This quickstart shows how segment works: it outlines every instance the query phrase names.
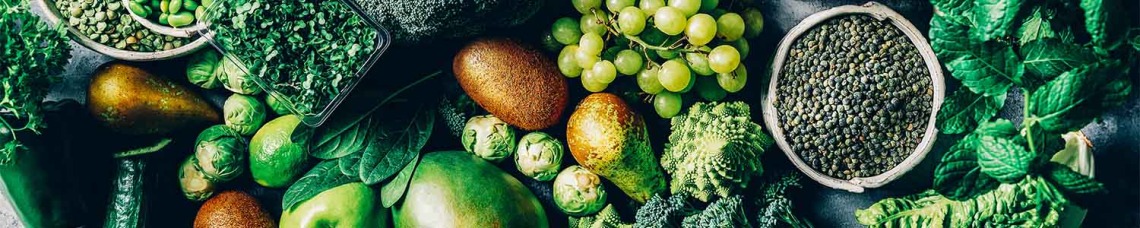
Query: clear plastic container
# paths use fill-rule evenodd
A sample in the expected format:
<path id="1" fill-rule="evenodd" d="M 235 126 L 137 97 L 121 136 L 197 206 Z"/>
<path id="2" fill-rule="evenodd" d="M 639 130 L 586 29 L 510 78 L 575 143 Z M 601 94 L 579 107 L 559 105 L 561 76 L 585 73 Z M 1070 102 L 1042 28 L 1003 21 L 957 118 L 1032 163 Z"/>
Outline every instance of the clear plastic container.
<path id="1" fill-rule="evenodd" d="M 358 84 L 390 45 L 391 39 L 389 32 L 370 17 L 366 16 L 361 9 L 354 1 L 348 0 L 336 0 L 346 5 L 352 12 L 340 12 L 344 13 L 350 13 L 358 17 L 367 25 L 368 29 L 375 29 L 377 36 L 369 55 L 361 59 L 357 66 L 350 66 L 349 69 L 357 69 L 353 72 L 339 72 L 352 77 L 345 80 L 355 80 L 343 83 L 339 93 L 327 101 L 327 104 L 316 104 L 310 112 L 298 109 L 295 102 L 266 79 L 275 75 L 268 75 L 264 69 L 271 66 L 257 66 L 257 70 L 242 66 L 243 70 L 252 77 L 252 81 L 270 96 L 275 96 L 294 112 L 301 116 L 302 123 L 315 127 L 323 124 L 332 113 Z M 210 44 L 228 59 L 237 63 L 244 63 L 240 56 L 243 53 L 227 54 L 234 50 L 226 50 L 225 46 L 219 38 L 229 35 L 218 29 L 218 23 L 213 23 L 220 15 L 218 10 L 208 10 L 220 7 L 229 7 L 262 0 L 216 0 L 208 9 L 204 17 L 198 21 L 204 29 L 197 31 L 201 36 L 206 38 Z M 281 34 L 275 43 L 269 45 L 274 46 L 289 45 L 286 37 L 293 34 Z M 327 54 L 317 53 L 307 53 L 315 59 L 321 59 L 328 58 Z M 276 5 L 260 7 L 278 7 L 282 2 L 266 0 L 262 3 L 271 3 Z M 264 56 L 265 52 L 255 54 L 248 54 L 249 57 Z M 298 72 L 305 70 L 303 66 L 294 66 Z M 259 9 L 251 12 L 266 12 Z M 334 64 L 353 64 L 340 62 Z M 322 72 L 322 74 L 328 74 L 333 72 Z M 305 56 L 305 53 L 298 56 Z"/>

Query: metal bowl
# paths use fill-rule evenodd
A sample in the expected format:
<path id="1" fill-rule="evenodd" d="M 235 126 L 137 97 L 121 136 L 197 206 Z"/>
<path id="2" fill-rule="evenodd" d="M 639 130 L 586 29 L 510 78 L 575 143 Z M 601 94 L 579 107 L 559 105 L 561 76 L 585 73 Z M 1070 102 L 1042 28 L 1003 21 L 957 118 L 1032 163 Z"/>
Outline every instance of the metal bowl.
<path id="1" fill-rule="evenodd" d="M 156 33 L 170 36 L 186 38 L 191 37 L 197 33 L 198 31 L 206 28 L 206 24 L 195 21 L 192 25 L 186 27 L 178 28 L 173 27 L 156 23 L 145 18 L 141 17 L 134 13 L 128 5 L 130 4 L 131 0 L 122 0 L 122 4 L 132 18 L 146 28 Z M 198 6 L 202 8 L 207 6 Z M 197 17 L 196 20 L 200 20 Z"/>
<path id="2" fill-rule="evenodd" d="M 123 50 L 102 44 L 91 39 L 77 30 L 69 27 L 68 31 L 71 35 L 72 40 L 94 51 L 117 59 L 133 61 L 153 61 L 171 59 L 187 55 L 193 53 L 201 48 L 206 47 L 208 43 L 206 39 L 199 37 L 181 47 L 169 50 L 153 52 L 142 52 Z M 49 0 L 30 0 L 31 4 L 43 10 L 43 16 L 47 19 L 49 23 L 55 24 L 64 22 L 63 18 L 53 2 Z M 132 13 L 123 12 L 127 14 Z"/>
<path id="3" fill-rule="evenodd" d="M 880 187 L 900 177 L 922 161 L 926 155 L 932 148 L 937 135 L 935 124 L 935 117 L 944 98 L 945 88 L 941 66 L 923 34 L 901 15 L 889 8 L 876 2 L 869 2 L 860 6 L 852 5 L 840 6 L 816 13 L 806 18 L 788 32 L 780 42 L 771 66 L 771 78 L 769 84 L 768 93 L 763 102 L 763 108 L 765 124 L 772 133 L 777 145 L 789 158 L 798 169 L 814 180 L 821 184 L 832 188 L 846 190 L 852 192 L 862 192 L 867 188 L 873 188 Z M 881 21 L 886 21 L 900 29 L 905 34 L 918 50 L 929 70 L 934 93 L 932 99 L 931 111 L 924 136 L 913 152 L 904 160 L 889 170 L 876 176 L 866 177 L 858 177 L 851 179 L 841 179 L 829 176 L 814 169 L 805 163 L 786 141 L 783 130 L 779 123 L 778 112 L 775 106 L 781 72 L 791 46 L 803 33 L 823 22 L 835 17 L 855 14 L 866 15 Z"/>

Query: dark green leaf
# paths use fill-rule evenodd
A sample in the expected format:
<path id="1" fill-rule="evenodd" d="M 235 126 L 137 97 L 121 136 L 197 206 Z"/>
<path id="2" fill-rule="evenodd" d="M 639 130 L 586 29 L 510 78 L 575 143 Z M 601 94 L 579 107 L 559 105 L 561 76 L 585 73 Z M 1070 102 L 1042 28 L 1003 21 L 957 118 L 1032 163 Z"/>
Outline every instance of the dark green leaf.
<path id="1" fill-rule="evenodd" d="M 956 134 L 968 132 L 979 124 L 992 118 L 1000 111 L 1003 106 L 1006 99 L 1006 94 L 1001 94 L 990 96 L 984 96 L 974 93 L 968 89 L 960 89 L 944 101 L 940 110 L 936 118 L 938 128 L 945 134 Z"/>
<path id="2" fill-rule="evenodd" d="M 973 48 L 968 36 L 968 32 L 970 28 L 968 24 L 962 23 L 945 16 L 937 15 L 931 19 L 930 38 L 930 42 L 933 50 L 942 62 L 947 63 L 970 54 L 969 50 Z"/>
<path id="3" fill-rule="evenodd" d="M 946 64 L 952 76 L 960 80 L 963 85 L 976 93 L 988 96 L 993 96 L 1006 93 L 1015 81 L 1019 81 L 1024 69 L 1019 58 L 1009 46 L 993 42 L 987 42 L 979 46 L 970 46 L 965 49 L 962 57 L 953 60 Z"/>
<path id="4" fill-rule="evenodd" d="M 337 161 L 333 160 L 328 160 L 318 164 L 310 170 L 287 189 L 282 199 L 282 208 L 287 211 L 294 206 L 311 198 L 326 190 L 345 184 L 350 183 L 356 180 L 342 174 L 337 167 Z"/>
<path id="5" fill-rule="evenodd" d="M 936 11 L 935 14 L 938 16 L 943 16 L 954 17 L 958 21 L 964 21 L 968 20 L 968 16 L 973 8 L 974 4 L 974 0 L 931 0 L 931 3 L 934 7 Z"/>
<path id="6" fill-rule="evenodd" d="M 419 160 L 419 153 L 417 153 L 415 158 L 414 158 L 403 168 L 400 171 L 392 180 L 384 184 L 381 188 L 381 199 L 382 203 L 385 208 L 390 208 L 403 197 L 418 164 Z"/>
<path id="7" fill-rule="evenodd" d="M 381 182 L 396 174 L 402 168 L 418 155 L 430 137 L 433 127 L 435 114 L 432 109 L 426 106 L 421 106 L 409 117 L 388 119 L 395 116 L 388 117 L 374 130 L 378 140 L 369 144 L 364 151 L 360 164 L 361 177 L 364 182 L 369 185 Z"/>
<path id="8" fill-rule="evenodd" d="M 337 159 L 339 168 L 342 174 L 359 179 L 360 177 L 359 165 L 361 157 L 362 157 L 363 151 L 359 151 L 345 156 Z"/>
<path id="9" fill-rule="evenodd" d="M 1012 122 L 1006 119 L 999 118 L 992 121 L 984 122 L 980 124 L 973 134 L 978 136 L 979 138 L 983 136 L 990 136 L 994 137 L 1011 138 L 1018 136 L 1018 129 L 1014 126 Z"/>
<path id="10" fill-rule="evenodd" d="M 1028 73 L 1025 78 L 1031 78 L 1035 76 L 1035 80 L 1039 81 L 1043 83 L 1049 81 L 1065 72 L 1075 68 L 1097 62 L 1097 56 L 1089 49 L 1084 48 L 1080 45 L 1068 43 L 1064 43 L 1056 39 L 1045 39 L 1031 42 L 1022 46 L 1021 52 L 1025 59 L 1023 62 Z"/>
<path id="11" fill-rule="evenodd" d="M 1065 140 L 1061 135 L 1055 134 L 1051 134 L 1038 124 L 1032 122 L 1023 133 L 1028 135 L 1024 137 L 1033 139 L 1031 152 L 1035 152 L 1042 155 L 1039 158 L 1039 162 L 1047 162 L 1052 156 L 1065 147 Z"/>
<path id="12" fill-rule="evenodd" d="M 1045 39 L 1056 38 L 1058 34 L 1052 29 L 1051 21 L 1056 13 L 1051 9 L 1043 7 L 1037 7 L 1029 17 L 1025 18 L 1018 30 L 1019 40 L 1018 45 L 1024 45 L 1032 41 Z"/>
<path id="13" fill-rule="evenodd" d="M 1044 176 L 1055 186 L 1070 200 L 1075 202 L 1079 205 L 1087 207 L 1089 205 L 1083 199 L 1093 196 L 1106 194 L 1107 190 L 1104 185 L 1089 177 L 1072 170 L 1070 167 L 1056 163 L 1049 163 L 1046 169 L 1048 173 Z"/>
<path id="14" fill-rule="evenodd" d="M 1023 146 L 1018 144 L 1013 139 L 999 137 L 987 136 L 981 136 L 978 149 L 978 163 L 982 172 L 999 181 L 1006 183 L 1011 183 L 1019 181 L 1026 176 L 1029 171 L 1029 167 L 1035 155 L 1025 150 Z"/>
<path id="15" fill-rule="evenodd" d="M 972 39 L 984 41 L 995 40 L 1010 35 L 1018 13 L 1023 0 L 975 0 L 972 14 L 973 22 L 977 25 L 969 32 Z"/>
<path id="16" fill-rule="evenodd" d="M 1126 70 L 1121 69 L 1118 62 L 1098 63 L 1078 68 L 1065 72 L 1057 78 L 1047 83 L 1029 96 L 1027 111 L 1031 116 L 1028 121 L 1034 121 L 1051 134 L 1060 134 L 1080 129 L 1109 108 L 1118 106 L 1126 100 L 1128 94 L 1131 90 L 1131 84 L 1127 77 Z"/>
<path id="17" fill-rule="evenodd" d="M 951 199 L 960 200 L 965 200 L 997 188 L 1000 183 L 996 180 L 982 172 L 978 164 L 977 151 L 977 136 L 971 135 L 959 141 L 944 154 L 939 165 L 935 170 L 933 187 L 941 194 Z"/>
<path id="18" fill-rule="evenodd" d="M 369 138 L 369 132 L 372 127 L 373 118 L 365 118 L 355 124 L 343 129 L 336 129 L 324 128 L 318 129 L 318 134 L 323 137 L 317 137 L 311 146 L 312 156 L 323 159 L 335 159 L 362 150 L 367 143 Z M 330 132 L 322 132 L 319 130 L 330 130 Z"/>
<path id="19" fill-rule="evenodd" d="M 1125 7 L 1122 2 L 1115 0 L 1081 0 L 1080 7 L 1084 10 L 1085 22 L 1085 27 L 1095 45 L 1105 53 L 1118 48 L 1121 44 L 1122 39 L 1126 32 L 1129 21 L 1133 21 L 1123 15 L 1130 14 L 1135 17 L 1135 12 L 1130 12 L 1124 11 Z"/>

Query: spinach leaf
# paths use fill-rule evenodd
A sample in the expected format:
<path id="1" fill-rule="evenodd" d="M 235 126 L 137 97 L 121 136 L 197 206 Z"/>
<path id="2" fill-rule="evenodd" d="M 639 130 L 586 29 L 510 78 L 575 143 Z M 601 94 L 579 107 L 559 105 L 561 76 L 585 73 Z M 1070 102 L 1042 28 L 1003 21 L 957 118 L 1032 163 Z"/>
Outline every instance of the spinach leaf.
<path id="1" fill-rule="evenodd" d="M 1077 44 L 1067 43 L 1062 42 L 1056 39 L 1045 39 L 1026 43 L 1021 49 L 1021 53 L 1025 58 L 1023 61 L 1027 72 L 1032 74 L 1027 75 L 1026 78 L 1031 78 L 1035 76 L 1035 80 L 1039 81 L 1043 83 L 1049 81 L 1065 72 L 1075 68 L 1097 62 L 1097 57 L 1092 51 Z"/>
<path id="2" fill-rule="evenodd" d="M 359 173 L 359 165 L 363 152 L 359 151 L 360 152 L 355 152 L 345 156 L 337 159 L 339 168 L 342 174 L 359 179 L 360 178 Z"/>
<path id="3" fill-rule="evenodd" d="M 969 32 L 972 39 L 982 41 L 986 41 L 995 40 L 1010 35 L 1015 19 L 1022 4 L 1022 0 L 975 0 L 972 15 L 972 20 L 977 26 Z"/>
<path id="4" fill-rule="evenodd" d="M 985 96 L 974 93 L 968 89 L 959 89 L 944 102 L 942 107 L 937 115 L 937 119 L 936 126 L 945 134 L 957 134 L 970 131 L 979 124 L 993 118 L 1004 105 L 1006 98 L 1006 94 L 1000 94 L 992 96 Z"/>
<path id="5" fill-rule="evenodd" d="M 1059 134 L 1080 129 L 1102 113 L 1107 108 L 1118 106 L 1126 100 L 1128 94 L 1131 90 L 1131 83 L 1126 77 L 1125 70 L 1119 69 L 1119 62 L 1113 62 L 1093 64 L 1068 71 L 1043 86 L 1029 95 L 1026 110 L 1031 116 L 1026 121 L 1039 123 L 1050 134 Z"/>
<path id="6" fill-rule="evenodd" d="M 400 171 L 393 179 L 381 187 L 381 199 L 382 203 L 385 208 L 390 208 L 403 197 L 406 190 L 410 183 L 412 177 L 420 159 L 419 153 L 405 166 Z"/>
<path id="7" fill-rule="evenodd" d="M 309 145 L 312 152 L 312 156 L 322 159 L 335 159 L 362 150 L 367 143 L 369 136 L 369 131 L 372 126 L 373 118 L 363 118 L 358 123 L 350 125 L 342 125 L 348 128 L 319 128 L 314 130 L 314 135 L 321 135 L 325 137 L 314 138 L 317 140 Z"/>
<path id="8" fill-rule="evenodd" d="M 984 136 L 980 137 L 978 151 L 978 163 L 982 172 L 1004 183 L 1012 183 L 1022 179 L 1028 174 L 1031 162 L 1035 157 L 1035 155 L 1025 150 L 1022 145 L 1018 144 L 1012 139 L 1002 137 Z"/>
<path id="9" fill-rule="evenodd" d="M 965 200 L 995 189 L 1001 183 L 982 172 L 978 164 L 977 151 L 977 137 L 974 135 L 970 135 L 958 141 L 942 158 L 941 161 L 935 171 L 933 188 L 939 193 L 951 199 L 958 200 Z"/>
<path id="10" fill-rule="evenodd" d="M 1018 30 L 1019 39 L 1018 40 L 1018 45 L 1025 45 L 1032 41 L 1052 38 L 1056 38 L 1057 34 L 1052 27 L 1051 21 L 1054 17 L 1056 12 L 1050 9 L 1043 7 L 1038 7 L 1034 9 L 1033 13 L 1024 20 Z"/>
<path id="11" fill-rule="evenodd" d="M 435 122 L 433 109 L 425 105 L 421 105 L 410 117 L 402 118 L 389 117 L 374 130 L 377 135 L 376 141 L 369 144 L 364 151 L 360 163 L 360 176 L 364 183 L 371 185 L 385 180 L 394 175 L 418 155 L 430 137 Z"/>
<path id="12" fill-rule="evenodd" d="M 1102 183 L 1100 183 L 1089 177 L 1075 171 L 1064 165 L 1050 162 L 1047 168 L 1045 178 L 1058 188 L 1066 198 L 1078 204 L 1078 205 L 1087 207 L 1089 205 L 1083 200 L 1091 196 L 1106 194 L 1107 190 Z"/>
<path id="13" fill-rule="evenodd" d="M 1011 87 L 1014 82 L 1019 81 L 1025 69 L 1011 47 L 994 42 L 986 42 L 979 47 L 973 46 L 965 48 L 963 56 L 946 64 L 953 77 L 959 79 L 963 85 L 976 93 L 988 96 L 993 96 L 1003 94 Z"/>
<path id="14" fill-rule="evenodd" d="M 1126 13 L 1120 10 L 1124 7 L 1122 2 L 1114 0 L 1080 0 L 1080 6 L 1084 11 L 1085 23 L 1085 27 L 1093 42 L 1101 53 L 1106 53 L 1119 47 L 1127 29 L 1127 24 L 1131 20 L 1121 16 Z"/>
<path id="15" fill-rule="evenodd" d="M 931 19 L 930 38 L 930 42 L 933 50 L 938 58 L 945 63 L 948 63 L 969 54 L 969 50 L 974 48 L 969 39 L 968 34 L 970 28 L 968 24 L 954 21 L 949 18 L 944 16 L 936 15 Z"/>
<path id="16" fill-rule="evenodd" d="M 315 196 L 324 191 L 338 186 L 356 181 L 356 179 L 344 175 L 337 169 L 337 160 L 328 160 L 320 163 L 315 166 L 288 188 L 283 197 L 282 202 L 282 210 L 288 210 L 298 204 Z"/>

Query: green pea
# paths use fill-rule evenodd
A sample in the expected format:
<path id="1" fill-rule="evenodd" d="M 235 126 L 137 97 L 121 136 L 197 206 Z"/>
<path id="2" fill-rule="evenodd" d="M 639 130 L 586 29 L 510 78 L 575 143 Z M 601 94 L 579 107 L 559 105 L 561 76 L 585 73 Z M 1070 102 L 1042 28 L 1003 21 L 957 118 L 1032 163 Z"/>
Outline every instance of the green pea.
<path id="1" fill-rule="evenodd" d="M 168 22 L 169 15 L 165 13 L 161 14 L 160 15 L 158 21 L 160 24 L 169 25 Z"/>
<path id="2" fill-rule="evenodd" d="M 135 2 L 132 1 L 129 5 L 130 10 L 134 13 L 140 17 L 145 18 L 150 15 L 149 14 L 149 13 L 141 3 Z"/>
<path id="3" fill-rule="evenodd" d="M 182 8 L 186 9 L 190 11 L 195 11 L 198 7 L 199 9 L 199 5 L 196 1 L 192 0 L 183 0 Z"/>
<path id="4" fill-rule="evenodd" d="M 168 20 L 170 26 L 177 28 L 182 27 L 189 25 L 194 22 L 194 16 L 192 12 L 186 11 L 182 11 L 182 12 L 175 14 L 170 15 L 167 20 Z"/>
<path id="5" fill-rule="evenodd" d="M 173 14 L 179 13 L 182 7 L 183 0 L 171 0 L 168 4 L 168 13 Z"/>

